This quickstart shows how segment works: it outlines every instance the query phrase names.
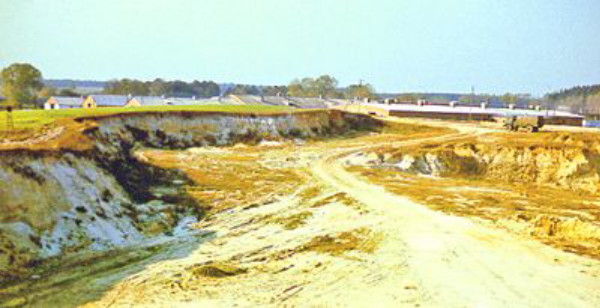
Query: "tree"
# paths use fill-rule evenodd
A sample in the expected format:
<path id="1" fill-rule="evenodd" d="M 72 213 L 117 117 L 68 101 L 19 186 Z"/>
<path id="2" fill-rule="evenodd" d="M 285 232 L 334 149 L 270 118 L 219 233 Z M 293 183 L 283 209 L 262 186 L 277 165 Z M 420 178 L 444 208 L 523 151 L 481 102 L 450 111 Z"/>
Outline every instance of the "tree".
<path id="1" fill-rule="evenodd" d="M 204 98 L 217 96 L 220 94 L 220 90 L 219 85 L 212 81 L 204 81 L 200 82 L 196 80 L 194 80 L 191 84 L 191 89 L 195 96 L 202 97 L 206 97 Z"/>
<path id="2" fill-rule="evenodd" d="M 500 99 L 504 104 L 506 106 L 510 105 L 514 105 L 516 104 L 518 100 L 518 96 L 510 93 L 507 93 L 500 97 Z"/>
<path id="3" fill-rule="evenodd" d="M 301 80 L 296 79 L 291 82 L 288 87 L 288 95 L 292 96 L 303 97 L 314 97 L 318 96 L 329 97 L 335 97 L 339 96 L 337 89 L 338 81 L 334 78 L 328 75 L 323 75 L 315 79 L 308 77 L 306 77 Z"/>
<path id="4" fill-rule="evenodd" d="M 254 85 L 248 85 L 238 84 L 233 87 L 227 91 L 227 94 L 240 95 L 260 95 L 262 90 L 258 87 Z"/>
<path id="5" fill-rule="evenodd" d="M 262 88 L 262 94 L 265 96 L 283 96 L 287 95 L 288 91 L 288 90 L 287 86 L 266 86 Z"/>
<path id="6" fill-rule="evenodd" d="M 156 80 L 147 83 L 148 90 L 150 95 L 155 96 L 167 95 L 169 92 L 169 87 L 168 83 L 163 80 L 159 78 L 154 79 Z"/>
<path id="7" fill-rule="evenodd" d="M 15 63 L 2 70 L 0 77 L 2 80 L 2 84 L 3 92 L 7 99 L 6 105 L 17 107 L 21 105 L 32 105 L 36 102 L 38 91 L 42 89 L 43 85 L 41 72 L 31 64 L 23 63 Z"/>
<path id="8" fill-rule="evenodd" d="M 404 103 L 409 103 L 416 104 L 420 97 L 418 94 L 414 93 L 407 93 L 399 96 L 397 98 L 398 101 Z"/>
<path id="9" fill-rule="evenodd" d="M 123 79 L 119 80 L 114 80 L 109 82 L 105 88 L 104 92 L 108 94 L 133 95 L 148 95 L 149 93 L 148 85 L 142 81 L 129 79 Z"/>
<path id="10" fill-rule="evenodd" d="M 373 87 L 369 84 L 353 84 L 355 85 L 350 85 L 346 90 L 346 97 L 349 98 L 373 98 L 374 96 L 374 91 Z"/>
<path id="11" fill-rule="evenodd" d="M 334 78 L 328 75 L 323 75 L 315 79 L 312 86 L 314 90 L 313 90 L 316 95 L 324 97 L 328 97 L 335 96 L 337 85 L 338 87 L 338 81 Z"/>
<path id="12" fill-rule="evenodd" d="M 289 96 L 298 97 L 304 96 L 304 89 L 303 89 L 301 81 L 300 81 L 297 79 L 295 79 L 289 84 L 288 89 L 288 94 Z"/>
<path id="13" fill-rule="evenodd" d="M 174 96 L 180 96 L 189 97 L 193 96 L 200 97 L 212 97 L 220 94 L 220 89 L 218 84 L 212 81 L 202 81 L 202 82 L 195 80 L 190 83 L 178 80 L 172 81 L 165 81 L 158 78 L 154 80 L 145 82 L 133 79 L 129 79 L 113 80 L 109 82 L 105 88 L 104 93 L 126 95 L 130 94 L 133 95 Z"/>
<path id="14" fill-rule="evenodd" d="M 66 89 L 60 89 L 62 90 L 58 91 L 58 95 L 61 96 L 76 97 L 81 96 L 81 93 L 79 93 L 73 89 L 69 88 L 64 88 Z"/>
<path id="15" fill-rule="evenodd" d="M 588 86 L 576 86 L 568 89 L 564 89 L 556 92 L 546 94 L 544 98 L 552 107 L 556 107 L 560 106 L 569 107 L 572 111 L 577 112 L 589 113 L 596 114 L 600 113 L 600 85 L 590 85 Z"/>
<path id="16" fill-rule="evenodd" d="M 44 99 L 48 99 L 48 98 L 57 94 L 56 88 L 50 87 L 44 87 L 38 92 L 37 97 Z"/>

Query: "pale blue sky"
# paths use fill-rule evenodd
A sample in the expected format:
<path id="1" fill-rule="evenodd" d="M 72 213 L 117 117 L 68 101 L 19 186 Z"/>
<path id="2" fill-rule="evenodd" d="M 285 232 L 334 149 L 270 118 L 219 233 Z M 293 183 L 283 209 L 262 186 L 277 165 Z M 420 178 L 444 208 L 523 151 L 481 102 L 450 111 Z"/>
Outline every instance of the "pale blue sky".
<path id="1" fill-rule="evenodd" d="M 294 78 L 328 73 L 338 78 L 343 85 L 363 79 L 373 84 L 379 91 L 413 91 L 468 92 L 473 84 L 478 92 L 503 93 L 507 91 L 541 93 L 578 84 L 600 83 L 600 0 L 488 0 L 439 1 L 365 0 L 158 0 L 154 1 L 114 0 L 0 0 L 0 67 L 15 62 L 29 62 L 40 68 L 46 78 L 69 78 L 103 80 L 128 77 L 148 80 L 157 78 L 190 80 L 194 79 L 255 84 L 286 84 Z"/>

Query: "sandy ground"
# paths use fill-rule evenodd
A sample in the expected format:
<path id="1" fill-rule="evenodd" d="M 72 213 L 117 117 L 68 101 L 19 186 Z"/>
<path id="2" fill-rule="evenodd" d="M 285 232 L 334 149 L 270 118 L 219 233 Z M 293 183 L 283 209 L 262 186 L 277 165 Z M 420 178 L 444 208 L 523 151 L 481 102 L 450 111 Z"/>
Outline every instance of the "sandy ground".
<path id="1" fill-rule="evenodd" d="M 60 291 L 31 301 L 31 306 L 138 307 L 253 307 L 260 306 L 311 307 L 600 307 L 600 262 L 558 250 L 529 239 L 524 239 L 465 218 L 453 217 L 431 210 L 404 197 L 386 192 L 383 188 L 367 182 L 346 171 L 342 162 L 345 157 L 369 147 L 393 144 L 399 146 L 440 139 L 446 140 L 494 131 L 494 127 L 452 125 L 459 132 L 441 136 L 402 141 L 394 139 L 325 141 L 303 145 L 284 145 L 262 152 L 256 163 L 266 168 L 294 168 L 303 178 L 303 184 L 294 194 L 275 195 L 260 203 L 239 205 L 213 214 L 187 235 L 177 239 L 152 257 L 108 271 L 102 271 L 62 286 Z M 432 122 L 446 128 L 447 122 Z M 192 155 L 210 155 L 210 151 L 201 152 Z M 194 162 L 191 156 L 184 159 Z"/>

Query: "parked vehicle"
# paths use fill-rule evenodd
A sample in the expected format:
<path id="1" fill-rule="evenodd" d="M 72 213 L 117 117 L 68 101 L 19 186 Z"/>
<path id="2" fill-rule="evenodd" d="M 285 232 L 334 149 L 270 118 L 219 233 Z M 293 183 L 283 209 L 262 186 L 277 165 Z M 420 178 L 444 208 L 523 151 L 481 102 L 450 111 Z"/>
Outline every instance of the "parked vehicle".
<path id="1" fill-rule="evenodd" d="M 544 117 L 540 116 L 513 116 L 508 118 L 504 122 L 504 126 L 511 131 L 520 131 L 522 130 L 528 132 L 538 132 L 540 128 L 542 128 L 544 124 Z"/>

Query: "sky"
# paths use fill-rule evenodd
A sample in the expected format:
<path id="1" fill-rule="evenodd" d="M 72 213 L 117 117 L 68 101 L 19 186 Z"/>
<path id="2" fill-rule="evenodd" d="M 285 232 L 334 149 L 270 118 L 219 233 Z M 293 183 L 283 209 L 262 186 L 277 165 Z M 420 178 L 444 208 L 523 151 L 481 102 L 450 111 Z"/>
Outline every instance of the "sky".
<path id="1" fill-rule="evenodd" d="M 346 85 L 363 80 L 373 85 L 378 92 L 470 92 L 473 85 L 477 93 L 532 93 L 536 95 L 576 85 L 600 83 L 600 0 L 418 0 L 96 0 L 0 0 L 0 68 L 18 62 L 31 63 L 42 71 L 44 78 L 63 78 L 93 80 L 107 80 L 115 78 L 201 80 L 250 84 L 287 84 L 295 78 L 330 74 Z"/>

